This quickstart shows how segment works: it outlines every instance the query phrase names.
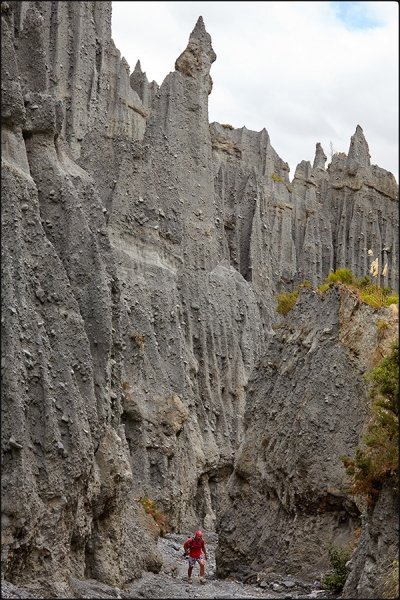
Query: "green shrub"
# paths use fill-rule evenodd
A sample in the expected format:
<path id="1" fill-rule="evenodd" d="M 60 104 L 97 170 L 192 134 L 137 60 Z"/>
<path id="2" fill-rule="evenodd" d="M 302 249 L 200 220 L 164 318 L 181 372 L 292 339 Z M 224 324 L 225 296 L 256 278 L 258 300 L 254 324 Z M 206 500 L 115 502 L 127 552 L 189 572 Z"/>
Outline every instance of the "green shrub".
<path id="1" fill-rule="evenodd" d="M 297 299 L 299 291 L 295 290 L 294 292 L 283 292 L 276 297 L 278 304 L 276 311 L 284 316 L 286 316 L 293 307 Z"/>
<path id="2" fill-rule="evenodd" d="M 399 296 L 397 295 L 392 295 L 388 297 L 387 297 L 385 302 L 385 306 L 389 306 L 392 304 L 398 304 L 399 302 Z"/>
<path id="3" fill-rule="evenodd" d="M 382 288 L 375 284 L 367 285 L 360 289 L 359 295 L 361 300 L 374 308 L 379 308 L 382 306 L 388 306 L 391 304 L 396 304 L 400 301 L 398 295 L 392 293 L 391 288 Z"/>
<path id="4" fill-rule="evenodd" d="M 371 284 L 370 279 L 367 275 L 360 280 L 356 279 L 351 269 L 345 268 L 340 268 L 334 272 L 330 272 L 327 278 L 325 278 L 325 283 L 319 286 L 317 290 L 321 294 L 328 290 L 331 284 L 340 283 L 344 284 L 357 293 L 359 300 L 369 305 L 375 309 L 377 309 L 383 306 L 388 306 L 399 303 L 399 296 L 389 288 L 385 287 L 382 288 L 376 283 Z M 276 297 L 278 304 L 277 312 L 285 316 L 293 307 L 297 298 L 298 290 L 301 286 L 310 288 L 309 282 L 305 281 L 293 292 L 283 292 Z M 276 179 L 273 173 L 270 177 Z"/>
<path id="5" fill-rule="evenodd" d="M 380 299 L 377 295 L 365 293 L 361 293 L 361 299 L 367 304 L 372 307 L 376 309 L 382 306 L 381 300 Z"/>
<path id="6" fill-rule="evenodd" d="M 345 566 L 350 558 L 351 554 L 350 550 L 347 548 L 342 548 L 337 546 L 333 543 L 329 543 L 328 548 L 329 562 L 335 573 L 324 575 L 322 579 L 322 587 L 327 590 L 333 590 L 336 592 L 340 592 L 343 588 L 349 573 Z"/>
<path id="7" fill-rule="evenodd" d="M 343 269 L 338 269 L 334 272 L 329 273 L 328 277 L 325 280 L 326 283 L 331 283 L 340 282 L 344 284 L 351 285 L 355 283 L 355 279 L 354 275 L 350 269 L 346 268 L 341 268 Z"/>
<path id="8" fill-rule="evenodd" d="M 366 376 L 367 380 L 371 382 L 372 386 L 370 392 L 370 397 L 377 398 L 376 403 L 394 412 L 398 416 L 398 402 L 399 386 L 398 382 L 399 372 L 399 366 L 398 362 L 399 356 L 399 342 L 398 338 L 392 342 L 391 352 L 370 372 Z"/>
<path id="9" fill-rule="evenodd" d="M 371 383 L 370 397 L 375 399 L 371 413 L 371 420 L 368 426 L 368 431 L 363 439 L 364 449 L 357 448 L 354 458 L 342 456 L 340 457 L 352 482 L 352 486 L 349 491 L 353 495 L 361 495 L 370 505 L 375 502 L 381 485 L 385 480 L 392 479 L 396 490 L 398 489 L 398 464 L 399 458 L 398 443 L 399 439 L 398 428 L 398 406 L 399 348 L 398 339 L 393 343 L 391 353 L 383 359 L 365 378 Z"/>
<path id="10" fill-rule="evenodd" d="M 361 289 L 365 288 L 369 286 L 371 282 L 370 277 L 367 275 L 366 275 L 359 281 L 359 285 L 360 289 Z"/>
<path id="11" fill-rule="evenodd" d="M 232 130 L 235 128 L 230 124 L 221 124 L 221 126 L 228 129 Z"/>
<path id="12" fill-rule="evenodd" d="M 317 292 L 322 293 L 323 293 L 329 289 L 329 285 L 330 284 L 326 283 L 321 285 L 317 288 Z"/>
<path id="13" fill-rule="evenodd" d="M 309 282 L 305 281 L 298 285 L 295 291 L 291 292 L 283 292 L 276 297 L 278 304 L 276 311 L 284 316 L 286 316 L 293 307 L 296 301 L 301 287 L 310 288 Z"/>

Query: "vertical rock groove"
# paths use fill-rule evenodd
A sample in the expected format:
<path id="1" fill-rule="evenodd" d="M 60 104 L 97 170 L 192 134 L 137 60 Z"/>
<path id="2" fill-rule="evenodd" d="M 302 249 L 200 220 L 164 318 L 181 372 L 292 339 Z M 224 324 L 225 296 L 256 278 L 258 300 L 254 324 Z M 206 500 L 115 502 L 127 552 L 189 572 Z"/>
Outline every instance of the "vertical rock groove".
<path id="1" fill-rule="evenodd" d="M 157 529 L 138 501 L 142 496 L 154 500 L 172 530 L 217 529 L 220 536 L 219 573 L 239 572 L 244 563 L 255 569 L 274 564 L 300 571 L 324 563 L 319 543 L 329 535 L 340 542 L 351 539 L 360 510 L 344 493 L 344 472 L 338 454 L 355 452 L 366 416 L 366 392 L 363 374 L 377 341 L 378 320 L 384 319 L 392 333 L 397 315 L 387 307 L 376 311 L 362 306 L 347 290 L 334 287 L 323 297 L 303 287 L 292 315 L 278 330 L 275 296 L 307 280 L 315 290 L 336 267 L 351 268 L 358 279 L 368 274 L 372 258 L 380 259 L 380 284 L 398 290 L 398 191 L 394 175 L 370 163 L 369 147 L 359 124 L 351 138 L 348 156 L 335 155 L 327 169 L 324 150 L 317 142 L 314 163 L 302 160 L 290 182 L 288 164 L 277 155 L 264 128 L 260 133 L 209 122 L 208 97 L 212 90 L 211 67 L 216 58 L 203 18 L 199 17 L 186 47 L 161 85 L 148 81 L 139 61 L 132 73 L 111 38 L 111 2 L 11 2 L 2 2 L 2 394 L 3 520 L 2 569 L 4 578 L 35 593 L 72 598 L 71 579 L 91 578 L 119 588 L 145 570 L 159 571 L 163 560 L 156 549 Z M 349 337 L 358 340 L 357 348 L 350 347 Z M 263 525 L 254 529 L 254 515 Z M 352 328 L 340 321 L 344 313 Z"/>

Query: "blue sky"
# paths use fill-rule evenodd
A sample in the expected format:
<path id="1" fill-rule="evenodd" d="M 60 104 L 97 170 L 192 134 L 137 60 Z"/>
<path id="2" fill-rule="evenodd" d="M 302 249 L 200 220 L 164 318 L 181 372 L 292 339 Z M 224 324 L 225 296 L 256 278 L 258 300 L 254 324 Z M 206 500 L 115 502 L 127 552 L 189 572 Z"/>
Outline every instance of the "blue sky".
<path id="1" fill-rule="evenodd" d="M 259 131 L 265 127 L 277 152 L 290 166 L 290 178 L 301 159 L 313 162 L 316 142 L 320 142 L 328 158 L 331 141 L 335 150 L 347 153 L 351 137 L 358 124 L 362 127 L 369 145 L 372 162 L 390 171 L 398 178 L 398 75 L 399 69 L 398 2 L 304 2 L 300 1 L 236 2 L 132 2 L 113 2 L 112 37 L 133 71 L 138 58 L 149 79 L 161 84 L 167 74 L 174 69 L 175 60 L 185 48 L 198 17 L 202 15 L 218 58 L 210 70 L 214 85 L 209 100 L 209 120 Z"/>
<path id="2" fill-rule="evenodd" d="M 357 31 L 376 28 L 377 27 L 383 27 L 385 23 L 381 20 L 377 14 L 371 14 L 368 2 L 337 1 L 330 3 L 338 19 L 343 22 L 344 26 L 350 31 Z"/>

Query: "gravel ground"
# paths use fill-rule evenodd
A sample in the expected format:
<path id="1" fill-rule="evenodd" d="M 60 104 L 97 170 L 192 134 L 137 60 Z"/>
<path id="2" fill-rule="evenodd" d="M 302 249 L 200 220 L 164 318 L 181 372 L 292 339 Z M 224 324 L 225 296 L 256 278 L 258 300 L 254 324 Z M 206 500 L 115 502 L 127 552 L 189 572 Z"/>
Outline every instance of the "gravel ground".
<path id="1" fill-rule="evenodd" d="M 163 557 L 163 567 L 158 574 L 147 572 L 140 579 L 127 583 L 124 589 L 113 588 L 93 580 L 70 580 L 77 598 L 101 599 L 120 598 L 135 599 L 198 598 L 212 599 L 249 598 L 277 598 L 281 599 L 312 598 L 324 599 L 337 597 L 331 592 L 321 590 L 317 582 L 306 582 L 289 575 L 285 576 L 272 572 L 261 572 L 248 575 L 247 582 L 227 579 L 223 580 L 216 577 L 215 551 L 218 538 L 216 533 L 204 533 L 209 560 L 205 562 L 205 585 L 199 582 L 199 565 L 194 566 L 192 577 L 194 583 L 188 584 L 187 579 L 188 562 L 183 553 L 183 543 L 192 534 L 188 534 L 168 534 L 163 538 L 159 538 L 158 545 Z M 2 581 L 2 598 L 35 598 L 12 585 Z"/>
<path id="2" fill-rule="evenodd" d="M 32 599 L 36 597 L 33 596 L 10 583 L 9 582 L 1 581 L 1 597 L 5 599 Z"/>
<path id="3" fill-rule="evenodd" d="M 216 578 L 215 549 L 217 542 L 217 535 L 213 533 L 205 533 L 204 537 L 209 558 L 205 563 L 205 578 L 208 582 L 204 585 L 199 582 L 199 568 L 197 564 L 194 568 L 192 576 L 193 584 L 187 584 L 187 574 L 188 564 L 183 555 L 183 543 L 192 534 L 167 534 L 164 538 L 160 538 L 158 544 L 163 557 L 164 564 L 159 574 L 145 573 L 142 578 L 127 585 L 129 592 L 127 597 L 134 598 L 261 598 L 334 598 L 335 594 L 319 589 L 318 585 L 301 581 L 297 578 L 282 576 L 276 573 L 254 573 L 248 580 L 248 584 L 233 580 L 222 580 Z"/>

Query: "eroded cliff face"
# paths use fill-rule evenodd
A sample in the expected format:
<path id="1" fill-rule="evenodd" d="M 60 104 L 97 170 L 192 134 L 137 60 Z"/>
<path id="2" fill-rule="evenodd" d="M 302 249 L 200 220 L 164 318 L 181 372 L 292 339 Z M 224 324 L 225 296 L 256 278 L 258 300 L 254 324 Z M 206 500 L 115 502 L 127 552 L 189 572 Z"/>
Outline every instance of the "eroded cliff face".
<path id="1" fill-rule="evenodd" d="M 216 58 L 203 22 L 200 18 L 189 40 L 188 49 L 177 59 L 175 72 L 169 74 L 152 101 L 152 109 L 142 144 L 130 145 L 120 139 L 113 141 L 118 164 L 115 173 L 115 185 L 109 210 L 108 228 L 119 275 L 122 302 L 121 327 L 124 349 L 122 378 L 125 390 L 123 419 L 131 452 L 134 481 L 140 494 L 153 497 L 174 528 L 194 528 L 199 519 L 206 528 L 215 528 L 216 494 L 232 468 L 232 457 L 242 435 L 246 384 L 257 354 L 265 342 L 260 309 L 255 293 L 227 259 L 223 207 L 215 194 L 207 102 L 211 87 L 210 66 Z M 92 152 L 88 157 L 82 155 L 79 162 L 96 176 L 99 156 Z"/>
<path id="2" fill-rule="evenodd" d="M 323 281 L 329 271 L 348 266 L 360 279 L 368 272 L 370 261 L 369 248 L 380 261 L 380 274 L 387 263 L 386 276 L 380 275 L 381 285 L 398 289 L 398 191 L 396 182 L 392 174 L 370 163 L 368 146 L 361 127 L 357 126 L 355 133 L 351 140 L 348 156 L 338 154 L 334 156 L 330 165 L 325 169 L 326 157 L 318 142 L 313 167 L 307 160 L 298 164 L 292 183 L 288 178 L 288 165 L 282 161 L 271 146 L 268 134 L 265 130 L 258 133 L 249 131 L 245 128 L 234 131 L 213 122 L 211 129 L 216 181 L 215 189 L 226 210 L 227 239 L 231 264 L 256 288 L 289 289 L 306 280 L 315 288 Z"/>
<path id="3" fill-rule="evenodd" d="M 325 170 L 325 153 L 318 143 L 313 168 L 308 162 L 301 162 L 291 183 L 288 166 L 273 149 L 267 132 L 235 131 L 208 120 L 208 96 L 212 88 L 210 68 L 216 57 L 201 16 L 189 39 L 187 48 L 161 86 L 149 83 L 139 64 L 132 73 L 111 39 L 109 2 L 2 2 L 2 453 L 3 452 L 3 572 L 6 579 L 48 595 L 73 596 L 69 578 L 82 579 L 88 576 L 116 586 L 139 575 L 142 569 L 160 569 L 161 559 L 153 546 L 154 530 L 137 501 L 141 495 L 154 499 L 172 528 L 182 531 L 199 527 L 221 531 L 220 573 L 256 559 L 258 521 L 251 521 L 254 513 L 263 521 L 263 539 L 274 540 L 271 559 L 283 566 L 284 560 L 301 561 L 305 552 L 311 565 L 323 560 L 319 539 L 350 540 L 357 519 L 357 509 L 344 495 L 338 452 L 351 455 L 359 440 L 366 409 L 362 374 L 369 354 L 364 344 L 368 331 L 372 350 L 375 343 L 377 312 L 361 321 L 361 358 L 350 358 L 340 319 L 347 321 L 343 292 L 332 289 L 324 300 L 307 291 L 296 312 L 298 321 L 274 334 L 276 294 L 307 279 L 315 287 L 333 268 L 351 267 L 357 276 L 366 275 L 373 257 L 388 265 L 382 284 L 397 288 L 398 241 L 397 188 L 393 175 L 369 163 L 368 145 L 359 126 L 353 136 L 348 157 L 336 156 Z"/>
<path id="4" fill-rule="evenodd" d="M 377 311 L 359 301 L 355 293 L 340 284 L 321 295 L 303 287 L 295 306 L 286 318 L 250 379 L 246 406 L 244 439 L 235 456 L 234 471 L 228 483 L 218 520 L 219 540 L 217 563 L 220 574 L 225 576 L 230 572 L 240 572 L 244 564 L 256 571 L 272 567 L 300 574 L 315 575 L 324 570 L 326 558 L 324 547 L 332 540 L 343 546 L 355 540 L 354 532 L 360 525 L 360 509 L 345 490 L 350 486 L 339 456 L 352 456 L 368 414 L 368 397 L 363 374 L 372 368 L 372 352 L 386 342 L 379 337 L 378 321 L 387 323 L 386 341 L 396 335 L 398 324 L 397 311 L 385 306 Z M 386 511 L 386 516 L 393 526 L 397 519 L 396 512 Z"/>
<path id="5" fill-rule="evenodd" d="M 46 594 L 70 597 L 69 577 L 94 577 L 115 586 L 131 575 L 138 576 L 147 561 L 150 568 L 159 568 L 161 564 L 154 542 L 138 524 L 143 517 L 136 502 L 126 502 L 134 495 L 128 447 L 121 419 L 120 292 L 101 201 L 90 176 L 75 163 L 61 134 L 63 120 L 62 103 L 49 93 L 46 80 L 45 21 L 34 6 L 17 3 L 7 7 L 2 3 L 2 240 L 2 443 L 3 461 L 2 484 L 2 572 L 5 578 Z M 137 561 L 126 560 L 132 552 Z"/>
<path id="6" fill-rule="evenodd" d="M 383 597 L 387 590 L 388 573 L 396 572 L 396 565 L 392 562 L 398 559 L 398 535 L 399 531 L 398 512 L 398 496 L 392 482 L 388 482 L 381 489 L 376 504 L 369 508 L 363 515 L 362 532 L 356 548 L 349 563 L 349 575 L 342 593 L 342 598 L 372 598 Z"/>

